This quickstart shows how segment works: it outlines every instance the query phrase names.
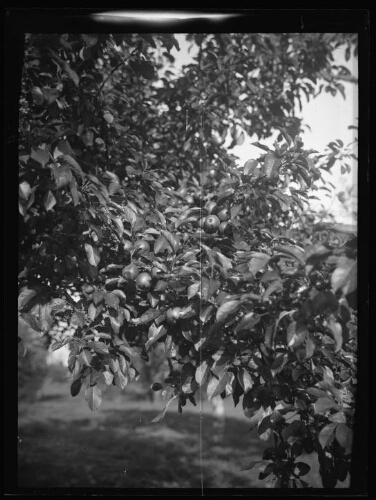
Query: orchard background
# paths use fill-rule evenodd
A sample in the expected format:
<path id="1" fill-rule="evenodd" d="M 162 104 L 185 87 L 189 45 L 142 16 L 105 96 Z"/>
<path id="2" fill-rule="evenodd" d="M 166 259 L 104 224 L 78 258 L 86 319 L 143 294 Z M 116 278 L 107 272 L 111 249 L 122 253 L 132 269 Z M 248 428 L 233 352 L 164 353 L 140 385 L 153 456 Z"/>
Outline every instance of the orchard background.
<path id="1" fill-rule="evenodd" d="M 278 488 L 337 487 L 349 486 L 357 375 L 357 224 L 336 223 L 330 212 L 312 210 L 312 202 L 334 188 L 325 175 L 338 165 L 343 175 L 350 172 L 357 157 L 353 145 L 332 137 L 325 152 L 305 149 L 302 137 L 304 125 L 295 108 L 321 93 L 346 95 L 343 82 L 356 82 L 347 67 L 335 63 L 332 53 L 341 48 L 347 61 L 357 57 L 357 36 L 349 33 L 199 33 L 186 35 L 196 54 L 180 74 L 172 71 L 179 42 L 171 33 L 26 34 L 19 116 L 19 303 L 20 487 L 69 486 L 150 487 L 274 487 Z M 61 370 L 46 366 L 46 351 L 68 349 L 66 393 L 70 385 L 71 407 L 62 405 Z M 232 151 L 251 137 L 259 152 L 240 165 Z M 207 401 L 226 400 L 226 424 L 219 424 Z M 69 451 L 60 462 L 50 441 L 69 442 Z M 93 421 L 76 401 L 81 397 L 98 417 L 93 428 L 84 426 Z M 113 403 L 111 416 L 103 424 L 107 397 Z M 154 446 L 159 427 L 161 439 L 175 446 Z M 134 465 L 140 455 L 149 465 L 139 470 Z M 54 474 L 42 470 L 52 460 Z M 159 461 L 151 460 L 150 452 L 164 458 Z M 46 376 L 50 384 L 43 392 L 42 382 Z M 196 431 L 196 443 L 185 442 Z M 55 420 L 48 413 L 58 408 Z M 266 142 L 275 133 L 274 143 Z"/>

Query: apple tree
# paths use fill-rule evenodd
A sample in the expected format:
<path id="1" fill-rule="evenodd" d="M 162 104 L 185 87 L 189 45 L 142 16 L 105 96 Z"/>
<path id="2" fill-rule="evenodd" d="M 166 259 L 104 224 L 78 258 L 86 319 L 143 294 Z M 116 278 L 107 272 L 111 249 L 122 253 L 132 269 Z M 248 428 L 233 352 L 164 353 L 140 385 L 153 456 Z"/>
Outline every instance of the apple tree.
<path id="1" fill-rule="evenodd" d="M 187 39 L 197 46 L 197 57 L 178 77 L 165 67 L 174 62 L 173 49 L 180 46 L 172 34 L 111 34 L 26 35 L 20 106 L 19 197 L 19 315 L 26 323 L 49 338 L 52 351 L 69 344 L 68 368 L 72 376 L 70 389 L 73 397 L 83 393 L 92 411 L 100 407 L 103 387 L 112 384 L 121 390 L 140 377 L 133 361 L 139 356 L 147 363 L 155 348 L 162 346 L 170 371 L 163 383 L 155 382 L 153 389 L 161 392 L 166 405 L 154 421 L 160 421 L 175 398 L 180 412 L 202 394 L 232 398 L 264 440 L 275 438 L 258 462 L 245 463 L 243 468 L 260 467 L 259 477 L 278 487 L 307 487 L 309 466 L 298 457 L 316 451 L 324 487 L 333 487 L 349 475 L 355 403 L 357 338 L 356 289 L 356 228 L 332 224 L 322 227 L 302 217 L 318 186 L 322 169 L 331 168 L 331 158 L 306 149 L 299 134 L 302 124 L 295 114 L 295 104 L 319 91 L 345 92 L 341 80 L 351 78 L 347 69 L 334 64 L 332 53 L 338 47 L 356 51 L 356 36 L 339 34 L 191 34 Z M 245 140 L 245 133 L 258 136 L 260 154 L 238 167 L 230 149 Z M 51 331 L 58 320 L 65 320 L 72 330 L 70 336 Z M 261 142 L 278 128 L 280 135 L 271 149 Z"/>

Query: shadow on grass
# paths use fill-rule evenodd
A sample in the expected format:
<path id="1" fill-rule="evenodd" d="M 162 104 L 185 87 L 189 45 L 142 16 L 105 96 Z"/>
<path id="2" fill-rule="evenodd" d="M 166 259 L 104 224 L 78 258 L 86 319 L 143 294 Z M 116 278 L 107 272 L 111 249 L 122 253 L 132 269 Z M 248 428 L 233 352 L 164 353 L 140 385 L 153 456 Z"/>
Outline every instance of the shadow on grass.
<path id="1" fill-rule="evenodd" d="M 25 488 L 65 487 L 162 488 L 200 488 L 202 474 L 205 488 L 241 488 L 264 487 L 263 483 L 256 480 L 258 471 L 240 472 L 242 461 L 252 458 L 259 459 L 266 444 L 261 442 L 254 432 L 249 432 L 249 425 L 234 418 L 226 418 L 222 426 L 213 416 L 187 412 L 179 415 L 175 413 L 167 414 L 161 423 L 150 424 L 159 411 L 134 408 L 128 409 L 108 409 L 98 418 L 69 418 L 66 413 L 54 414 L 44 421 L 25 422 L 20 428 L 18 486 Z"/>

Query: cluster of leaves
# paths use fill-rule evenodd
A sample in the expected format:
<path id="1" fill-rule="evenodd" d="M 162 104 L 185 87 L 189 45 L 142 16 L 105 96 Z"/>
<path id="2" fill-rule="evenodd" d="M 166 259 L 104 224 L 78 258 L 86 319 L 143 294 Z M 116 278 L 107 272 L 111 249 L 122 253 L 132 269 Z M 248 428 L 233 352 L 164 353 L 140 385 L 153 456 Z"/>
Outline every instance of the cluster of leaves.
<path id="1" fill-rule="evenodd" d="M 195 81 L 195 86 L 201 94 L 209 111 L 217 114 L 222 124 L 219 131 L 226 135 L 228 126 L 231 125 L 232 146 L 244 142 L 244 130 L 250 135 L 256 134 L 260 138 L 270 136 L 277 126 L 285 127 L 292 136 L 298 134 L 302 122 L 295 117 L 294 110 L 296 104 L 302 107 L 302 95 L 308 100 L 324 90 L 335 95 L 338 89 L 343 95 L 345 89 L 340 81 L 353 78 L 346 67 L 333 64 L 332 50 L 347 43 L 346 60 L 350 57 L 352 46 L 356 54 L 356 35 L 348 35 L 321 33 L 308 33 L 297 36 L 289 33 L 267 33 L 263 34 L 237 33 L 212 35 L 194 34 L 188 36 L 199 48 L 199 64 Z M 230 108 L 234 113 L 228 114 Z"/>
<path id="2" fill-rule="evenodd" d="M 261 72 L 280 57 L 270 36 L 230 35 L 193 36 L 200 47 L 197 64 L 187 68 L 183 77 L 154 87 L 153 50 L 165 50 L 166 59 L 176 42 L 172 35 L 97 35 L 29 36 L 26 54 L 20 117 L 20 277 L 19 314 L 34 329 L 48 335 L 56 321 L 64 319 L 75 332 L 72 336 L 55 339 L 51 350 L 70 345 L 71 396 L 78 396 L 83 386 L 90 409 L 97 410 L 102 400 L 101 386 L 113 384 L 121 389 L 140 377 L 133 363 L 138 355 L 147 362 L 149 353 L 162 343 L 171 370 L 163 385 L 157 384 L 154 389 L 162 390 L 167 405 L 155 421 L 162 419 L 171 401 L 178 399 L 180 413 L 188 400 L 195 405 L 195 395 L 205 390 L 208 397 L 232 397 L 236 406 L 241 399 L 245 414 L 258 429 L 261 438 L 275 437 L 275 447 L 266 451 L 260 478 L 273 477 L 278 487 L 306 486 L 300 478 L 308 472 L 308 466 L 295 460 L 304 452 L 318 451 L 324 487 L 345 479 L 349 466 L 356 377 L 356 240 L 351 229 L 331 225 L 329 232 L 347 234 L 340 242 L 324 239 L 313 242 L 311 233 L 303 241 L 286 236 L 286 231 L 306 206 L 321 172 L 313 151 L 305 151 L 299 134 L 292 138 L 280 120 L 273 121 L 268 114 L 259 115 L 264 127 L 280 126 L 280 139 L 271 149 L 257 142 L 263 153 L 238 169 L 215 136 L 231 129 L 230 111 L 239 97 L 236 88 L 246 47 Z M 278 35 L 287 47 L 298 52 L 299 37 Z M 204 223 L 210 214 L 218 214 L 221 225 L 208 232 Z M 327 64 L 312 66 L 302 63 L 303 77 L 319 73 Z M 196 117 L 188 127 L 180 112 L 184 106 Z M 78 302 L 67 291 L 72 284 L 81 291 Z M 290 71 L 296 84 L 301 73 L 299 63 Z M 203 85 L 211 102 L 200 103 Z M 257 120 L 253 132 L 266 137 L 270 129 L 257 130 Z M 262 93 L 250 89 L 254 99 L 266 100 Z M 234 66 L 229 74 L 216 70 Z M 246 125 L 246 111 L 238 112 Z M 242 67 L 245 80 L 250 68 Z M 306 39 L 303 46 L 315 50 Z M 328 40 L 327 52 L 333 49 Z"/>

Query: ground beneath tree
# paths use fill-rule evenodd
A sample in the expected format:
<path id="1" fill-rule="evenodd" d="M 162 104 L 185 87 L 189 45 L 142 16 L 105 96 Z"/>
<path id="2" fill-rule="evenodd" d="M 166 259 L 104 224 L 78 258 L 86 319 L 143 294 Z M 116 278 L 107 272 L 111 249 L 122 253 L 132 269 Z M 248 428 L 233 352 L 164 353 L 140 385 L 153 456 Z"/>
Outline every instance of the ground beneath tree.
<path id="1" fill-rule="evenodd" d="M 158 423 L 150 423 L 163 408 L 164 402 L 158 398 L 155 402 L 140 398 L 133 392 L 108 388 L 99 411 L 95 414 L 89 410 L 82 394 L 73 400 L 69 393 L 69 382 L 46 379 L 40 399 L 34 402 L 21 401 L 19 405 L 19 457 L 18 486 L 24 488 L 161 488 L 265 488 L 266 480 L 259 482 L 257 465 L 252 471 L 240 471 L 243 461 L 260 459 L 264 448 L 269 444 L 259 440 L 256 429 L 251 431 L 241 408 L 235 408 L 226 403 L 226 415 L 223 422 L 211 415 L 212 410 L 209 404 L 203 404 L 201 418 L 198 407 L 187 404 L 181 415 L 177 414 L 177 405 L 171 404 L 164 419 Z M 322 487 L 315 462 L 314 454 L 302 456 L 301 460 L 311 464 L 312 470 L 304 479 L 314 487 Z M 346 483 L 340 483 L 338 487 L 347 487 Z M 201 421 L 201 440 L 200 435 L 200 417 Z"/>

